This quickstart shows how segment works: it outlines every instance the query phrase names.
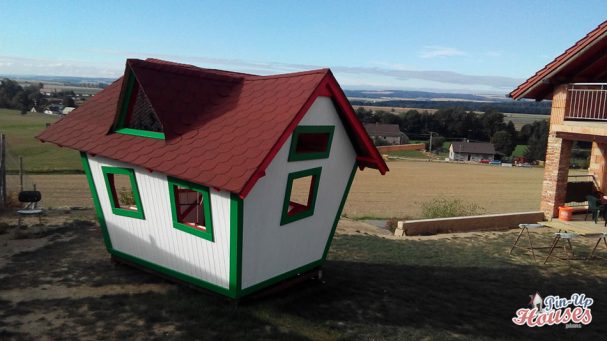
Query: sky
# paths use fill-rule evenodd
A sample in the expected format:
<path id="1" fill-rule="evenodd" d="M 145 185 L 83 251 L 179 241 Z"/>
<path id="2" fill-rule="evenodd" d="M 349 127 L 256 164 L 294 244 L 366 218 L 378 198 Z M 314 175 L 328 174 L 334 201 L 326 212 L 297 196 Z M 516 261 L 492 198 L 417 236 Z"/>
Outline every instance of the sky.
<path id="1" fill-rule="evenodd" d="M 607 19 L 607 0 L 564 1 L 424 0 L 390 1 L 288 1 L 259 0 L 255 1 L 111 1 L 30 1 L 0 0 L 0 75 L 42 75 L 116 78 L 123 74 L 126 58 L 158 58 L 204 67 L 266 75 L 326 67 L 330 67 L 344 89 L 395 89 L 506 94 Z"/>

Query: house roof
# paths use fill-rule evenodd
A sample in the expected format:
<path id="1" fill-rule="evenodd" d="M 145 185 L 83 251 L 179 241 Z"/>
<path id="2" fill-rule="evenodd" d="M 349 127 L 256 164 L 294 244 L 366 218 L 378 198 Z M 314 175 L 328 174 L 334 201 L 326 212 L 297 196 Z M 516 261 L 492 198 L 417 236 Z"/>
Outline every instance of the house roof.
<path id="1" fill-rule="evenodd" d="M 556 85 L 574 82 L 603 82 L 607 81 L 607 41 L 607 20 L 592 31 L 569 48 L 563 53 L 520 85 L 508 95 L 514 99 L 526 98 L 540 100 L 552 97 L 553 90 Z"/>
<path id="2" fill-rule="evenodd" d="M 459 153 L 465 153 L 486 154 L 495 154 L 495 149 L 493 143 L 483 142 L 453 142 L 451 146 L 453 147 L 453 151 Z"/>
<path id="3" fill-rule="evenodd" d="M 365 129 L 370 136 L 402 136 L 405 135 L 401 132 L 398 124 L 389 124 L 373 123 L 368 124 L 363 124 Z"/>
<path id="4" fill-rule="evenodd" d="M 243 199 L 258 180 L 318 96 L 331 96 L 357 153 L 359 167 L 377 168 L 383 175 L 388 169 L 329 69 L 268 76 L 261 76 L 202 68 L 152 59 L 142 60 L 128 59 L 125 74 L 132 73 L 147 96 L 163 127 L 165 140 L 114 133 L 122 91 L 126 84 L 122 77 L 37 136 L 39 140 L 128 163 L 190 181 L 239 194 Z"/>

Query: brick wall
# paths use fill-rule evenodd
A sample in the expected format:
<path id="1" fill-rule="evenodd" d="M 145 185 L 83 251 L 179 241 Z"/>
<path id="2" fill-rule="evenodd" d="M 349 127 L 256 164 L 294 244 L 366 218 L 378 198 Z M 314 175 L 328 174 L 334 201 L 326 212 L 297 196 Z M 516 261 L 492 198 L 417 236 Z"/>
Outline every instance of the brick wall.
<path id="1" fill-rule="evenodd" d="M 394 151 L 403 151 L 420 150 L 424 150 L 426 145 L 422 144 L 407 144 L 405 145 L 400 145 L 382 146 L 378 146 L 377 148 L 380 153 L 384 153 Z"/>
<path id="2" fill-rule="evenodd" d="M 542 194 L 541 209 L 544 213 L 547 220 L 558 215 L 558 206 L 564 205 L 566 193 L 566 187 L 573 141 L 561 139 L 556 137 L 554 132 L 550 132 L 548 139 Z"/>
<path id="3" fill-rule="evenodd" d="M 588 168 L 589 174 L 593 174 L 599 189 L 601 192 L 605 193 L 607 182 L 605 171 L 605 155 L 607 155 L 607 144 L 593 142 L 591 154 L 590 159 L 589 170 Z"/>

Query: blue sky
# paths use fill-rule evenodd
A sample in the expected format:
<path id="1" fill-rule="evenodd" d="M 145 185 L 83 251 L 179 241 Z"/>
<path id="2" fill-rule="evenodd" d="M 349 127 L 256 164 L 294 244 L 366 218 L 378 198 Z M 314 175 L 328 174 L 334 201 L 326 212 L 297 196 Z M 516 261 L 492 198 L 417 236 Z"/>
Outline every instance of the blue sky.
<path id="1" fill-rule="evenodd" d="M 262 74 L 288 72 L 330 66 L 344 88 L 441 90 L 486 93 L 505 93 L 538 70 L 606 19 L 607 0 L 565 1 L 432 1 L 268 1 L 26 1 L 0 0 L 0 74 L 19 74 L 116 77 L 123 72 L 125 59 L 153 57 L 208 67 Z"/>

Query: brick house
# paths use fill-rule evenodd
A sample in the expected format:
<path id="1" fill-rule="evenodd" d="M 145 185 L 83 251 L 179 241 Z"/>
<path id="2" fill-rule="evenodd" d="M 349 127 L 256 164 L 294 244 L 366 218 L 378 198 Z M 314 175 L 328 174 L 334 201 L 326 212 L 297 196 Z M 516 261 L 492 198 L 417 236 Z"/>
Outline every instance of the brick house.
<path id="1" fill-rule="evenodd" d="M 605 21 L 511 92 L 509 96 L 516 100 L 525 98 L 537 100 L 552 99 L 552 105 L 541 204 L 541 208 L 547 219 L 555 217 L 559 207 L 567 201 L 568 174 L 573 141 L 583 141 L 592 142 L 592 147 L 589 170 L 589 174 L 593 176 L 598 192 L 607 193 L 607 178 L 605 170 L 605 156 L 607 152 L 607 21 Z"/>

